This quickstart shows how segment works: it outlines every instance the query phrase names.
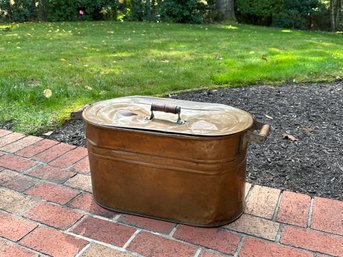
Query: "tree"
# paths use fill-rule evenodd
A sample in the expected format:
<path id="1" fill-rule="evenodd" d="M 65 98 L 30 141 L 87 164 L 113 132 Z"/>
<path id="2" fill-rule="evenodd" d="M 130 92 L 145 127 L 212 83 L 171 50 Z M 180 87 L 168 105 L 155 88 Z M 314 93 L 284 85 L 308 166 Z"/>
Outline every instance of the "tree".
<path id="1" fill-rule="evenodd" d="M 216 0 L 216 7 L 219 18 L 224 19 L 235 19 L 234 2 L 234 0 Z"/>
<path id="2" fill-rule="evenodd" d="M 330 0 L 330 9 L 331 23 L 331 27 L 332 31 L 336 31 L 338 29 L 340 22 L 340 18 L 342 6 L 342 0 Z"/>

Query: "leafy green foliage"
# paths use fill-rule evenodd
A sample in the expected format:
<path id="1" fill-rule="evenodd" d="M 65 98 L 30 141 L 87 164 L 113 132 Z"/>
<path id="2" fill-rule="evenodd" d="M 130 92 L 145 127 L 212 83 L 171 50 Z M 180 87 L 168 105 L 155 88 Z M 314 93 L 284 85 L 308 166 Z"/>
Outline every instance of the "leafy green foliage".
<path id="1" fill-rule="evenodd" d="M 202 23 L 204 20 L 205 14 L 207 10 L 207 5 L 203 2 L 196 0 L 189 0 L 185 1 L 181 0 L 166 0 L 161 3 L 160 10 L 160 17 L 162 21 L 166 21 L 180 23 Z"/>
<path id="2" fill-rule="evenodd" d="M 0 19 L 8 21 L 15 21 L 19 22 L 38 19 L 53 21 L 65 21 L 88 20 L 95 20 L 116 19 L 117 11 L 117 2 L 113 0 L 0 0 Z"/>
<path id="3" fill-rule="evenodd" d="M 116 14 L 117 6 L 116 1 L 112 0 L 79 0 L 78 5 L 78 10 L 80 15 L 80 13 L 80 11 L 84 11 L 84 15 L 81 15 L 82 16 L 89 20 L 102 20 L 111 19 L 115 18 Z"/>
<path id="4" fill-rule="evenodd" d="M 52 21 L 73 21 L 77 20 L 78 16 L 77 9 L 77 4 L 78 2 L 74 0 L 48 0 L 46 4 L 47 4 L 48 15 L 48 19 Z"/>
<path id="5" fill-rule="evenodd" d="M 243 0 L 236 0 L 236 14 L 238 21 L 250 24 L 283 27 L 281 28 L 301 29 L 322 28 L 327 28 L 327 22 L 329 22 L 329 18 L 328 7 L 323 4 L 321 0 Z"/>
<path id="6" fill-rule="evenodd" d="M 205 1 L 195 0 L 151 0 L 132 0 L 128 2 L 129 6 L 129 12 L 127 16 L 128 20 L 135 21 L 160 21 L 164 22 L 187 23 L 203 23 L 203 22 L 213 18 L 215 10 L 214 0 Z"/>
<path id="7" fill-rule="evenodd" d="M 183 23 L 201 23 L 208 20 L 213 20 L 215 11 L 215 0 L 129 0 L 125 1 L 107 0 L 0 0 L 0 19 L 10 21 L 22 21 L 35 20 L 38 16 L 39 20 L 58 21 L 95 20 L 106 20 L 110 19 L 114 20 L 143 21 L 159 21 Z"/>
<path id="8" fill-rule="evenodd" d="M 116 1 L 110 0 L 47 0 L 48 10 L 48 19 L 52 21 L 63 21 L 86 20 L 102 20 L 106 19 L 115 18 L 117 8 Z"/>
<path id="9" fill-rule="evenodd" d="M 154 1 L 130 0 L 132 1 L 128 1 L 127 6 L 129 11 L 126 13 L 127 19 L 127 20 L 134 21 L 157 21 L 158 19 L 157 6 L 158 2 Z"/>
<path id="10" fill-rule="evenodd" d="M 32 20 L 36 18 L 36 14 L 35 9 L 36 11 L 35 1 L 31 0 L 17 0 L 13 1 L 9 0 L 0 0 L 0 18 L 7 21 L 13 21 L 20 22 L 30 20 Z"/>
<path id="11" fill-rule="evenodd" d="M 311 28 L 312 24 L 312 18 L 318 9 L 321 4 L 319 0 L 283 0 L 283 5 L 281 9 L 275 16 L 273 19 L 273 25 L 279 27 L 289 28 L 296 29 L 307 29 Z"/>
<path id="12" fill-rule="evenodd" d="M 236 0 L 235 4 L 236 6 L 236 14 L 238 21 L 245 23 L 259 25 L 271 25 L 273 16 L 281 10 L 282 6 L 283 0 Z"/>

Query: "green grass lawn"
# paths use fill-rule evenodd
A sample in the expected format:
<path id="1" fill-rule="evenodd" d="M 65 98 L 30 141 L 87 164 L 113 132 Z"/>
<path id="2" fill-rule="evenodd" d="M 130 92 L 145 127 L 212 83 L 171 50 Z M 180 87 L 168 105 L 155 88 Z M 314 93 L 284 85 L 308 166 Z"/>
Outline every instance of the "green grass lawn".
<path id="1" fill-rule="evenodd" d="M 238 86 L 263 83 L 303 82 L 316 81 L 330 81 L 339 76 L 343 78 L 343 34 L 294 31 L 271 28 L 249 26 L 211 25 L 190 25 L 146 23 L 83 22 L 73 23 L 28 23 L 16 25 L 9 29 L 4 25 L 0 25 L 0 123 L 12 122 L 15 130 L 33 134 L 49 130 L 69 117 L 69 112 L 89 102 L 126 95 L 152 95 L 187 89 L 224 86 Z M 45 89 L 50 89 L 53 95 L 48 98 L 43 95 Z"/>

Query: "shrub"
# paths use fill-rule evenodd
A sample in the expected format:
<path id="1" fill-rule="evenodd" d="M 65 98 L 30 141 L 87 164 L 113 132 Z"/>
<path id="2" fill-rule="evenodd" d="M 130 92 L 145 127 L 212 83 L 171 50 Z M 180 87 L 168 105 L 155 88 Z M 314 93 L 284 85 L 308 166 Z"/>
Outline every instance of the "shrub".
<path id="1" fill-rule="evenodd" d="M 48 13 L 48 20 L 53 21 L 74 21 L 78 19 L 77 6 L 77 1 L 73 0 L 49 0 L 46 2 Z"/>
<path id="2" fill-rule="evenodd" d="M 313 27 L 313 17 L 320 5 L 320 0 L 283 0 L 283 5 L 281 10 L 277 13 L 273 19 L 273 25 L 278 27 L 282 27 L 296 29 L 309 29 Z"/>
<path id="3" fill-rule="evenodd" d="M 18 0 L 14 1 L 8 0 L 0 0 L 0 16 L 2 20 L 9 21 L 24 22 L 22 21 L 32 20 L 36 18 L 36 1 L 34 0 Z"/>
<path id="4" fill-rule="evenodd" d="M 319 28 L 326 27 L 329 20 L 330 19 L 328 14 L 327 7 L 323 4 L 321 0 L 236 0 L 236 15 L 239 22 L 269 26 L 271 25 L 279 27 L 297 29 L 309 29 L 315 27 Z"/>
<path id="5" fill-rule="evenodd" d="M 113 18 L 117 17 L 116 16 L 116 12 L 117 8 L 116 1 L 112 0 L 79 0 L 77 6 L 79 17 L 84 19 L 91 20 L 103 20 Z"/>
<path id="6" fill-rule="evenodd" d="M 126 19 L 134 21 L 160 21 L 186 23 L 201 23 L 205 21 L 212 21 L 215 16 L 215 0 L 122 0 L 0 0 L 0 18 L 10 21 L 25 21 L 34 19 L 54 21 L 96 20 L 113 19 Z"/>
<path id="7" fill-rule="evenodd" d="M 86 20 L 102 20 L 111 18 L 115 18 L 116 14 L 116 1 L 110 0 L 47 0 L 48 19 L 52 21 L 63 21 Z"/>
<path id="8" fill-rule="evenodd" d="M 130 12 L 127 16 L 128 20 L 139 21 L 161 21 L 165 22 L 188 23 L 201 23 L 212 19 L 215 7 L 214 0 L 210 0 L 206 1 L 202 0 L 131 0 L 129 6 Z"/>
<path id="9" fill-rule="evenodd" d="M 144 0 L 146 1 L 138 0 L 131 0 L 128 4 L 129 11 L 127 14 L 128 19 L 134 21 L 155 21 L 159 20 L 159 16 L 157 12 L 158 2 L 156 1 Z"/>
<path id="10" fill-rule="evenodd" d="M 283 0 L 236 0 L 235 4 L 236 14 L 237 19 L 239 22 L 258 25 L 263 25 L 268 26 L 272 24 L 273 18 L 274 15 L 279 12 L 282 7 Z"/>
<path id="11" fill-rule="evenodd" d="M 167 21 L 181 23 L 203 23 L 207 18 L 211 15 L 208 14 L 214 11 L 214 5 L 213 1 L 207 1 L 189 0 L 185 1 L 179 0 L 163 0 L 160 5 L 160 17 L 161 21 Z"/>

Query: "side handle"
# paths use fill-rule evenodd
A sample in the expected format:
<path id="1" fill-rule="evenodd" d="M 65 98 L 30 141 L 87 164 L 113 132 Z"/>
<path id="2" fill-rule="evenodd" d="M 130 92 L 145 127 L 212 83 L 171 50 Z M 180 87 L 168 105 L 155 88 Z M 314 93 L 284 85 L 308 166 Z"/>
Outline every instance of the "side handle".
<path id="1" fill-rule="evenodd" d="M 266 140 L 270 132 L 270 125 L 266 124 L 263 124 L 259 122 L 254 120 L 252 130 L 248 131 L 249 140 L 254 142 L 258 144 L 263 144 Z M 259 132 L 258 134 L 254 133 L 255 130 L 258 130 Z"/>

